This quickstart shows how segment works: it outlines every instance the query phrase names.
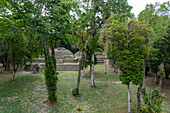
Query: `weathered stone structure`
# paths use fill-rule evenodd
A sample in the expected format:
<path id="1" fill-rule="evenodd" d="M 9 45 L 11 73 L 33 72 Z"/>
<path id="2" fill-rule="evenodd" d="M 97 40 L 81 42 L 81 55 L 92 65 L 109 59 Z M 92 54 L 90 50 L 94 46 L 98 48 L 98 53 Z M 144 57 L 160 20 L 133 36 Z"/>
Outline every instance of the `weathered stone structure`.
<path id="1" fill-rule="evenodd" d="M 106 59 L 106 57 L 104 53 L 100 52 L 96 52 L 95 55 L 96 53 L 97 63 L 100 64 L 104 64 L 104 63 Z"/>
<path id="2" fill-rule="evenodd" d="M 79 67 L 79 57 L 75 57 L 75 55 L 70 51 L 69 50 L 62 47 L 55 49 L 55 54 L 57 61 L 57 71 L 78 71 Z"/>
<path id="3" fill-rule="evenodd" d="M 74 54 L 70 51 L 69 50 L 64 48 L 65 47 L 60 47 L 56 49 L 55 50 L 55 55 L 57 62 L 57 71 L 78 71 L 79 67 L 79 60 L 82 55 L 82 53 L 80 52 L 76 52 L 78 53 Z M 41 55 L 40 58 L 34 58 L 32 63 L 27 63 L 26 66 L 32 65 L 30 69 L 26 68 L 25 69 L 27 70 L 31 70 L 35 72 L 33 73 L 36 73 L 42 71 L 45 65 L 44 60 L 44 59 Z M 106 60 L 106 55 L 101 52 L 97 52 L 95 53 L 96 55 L 98 64 L 104 64 Z M 111 65 L 110 63 L 113 63 L 109 61 L 111 60 L 107 60 L 108 63 L 106 64 Z M 51 54 L 51 49 L 50 51 L 50 56 Z"/>
<path id="4" fill-rule="evenodd" d="M 79 67 L 79 57 L 75 57 L 77 56 L 75 55 L 70 51 L 69 50 L 62 47 L 58 47 L 60 48 L 55 49 L 55 55 L 57 62 L 57 71 L 78 71 Z M 41 57 L 39 58 L 34 58 L 32 64 L 28 63 L 27 62 L 26 66 L 31 65 L 32 65 L 30 69 L 31 70 L 35 72 L 37 72 L 43 70 L 43 69 L 45 65 L 44 60 L 45 59 Z M 50 53 L 51 55 L 51 50 Z"/>

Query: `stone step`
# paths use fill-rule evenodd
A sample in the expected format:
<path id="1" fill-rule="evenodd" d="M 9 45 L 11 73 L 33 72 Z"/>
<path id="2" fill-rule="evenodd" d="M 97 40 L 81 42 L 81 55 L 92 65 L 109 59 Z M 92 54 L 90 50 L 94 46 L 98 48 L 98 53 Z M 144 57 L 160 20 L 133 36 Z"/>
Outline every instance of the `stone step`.
<path id="1" fill-rule="evenodd" d="M 57 64 L 57 71 L 78 71 L 79 67 L 79 63 L 66 63 L 62 64 Z"/>

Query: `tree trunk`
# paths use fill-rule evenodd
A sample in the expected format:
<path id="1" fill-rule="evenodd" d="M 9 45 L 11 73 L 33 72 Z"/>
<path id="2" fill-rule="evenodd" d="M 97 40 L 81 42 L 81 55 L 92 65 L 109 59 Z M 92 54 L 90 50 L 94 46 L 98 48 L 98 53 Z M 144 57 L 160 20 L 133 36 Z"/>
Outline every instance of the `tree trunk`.
<path id="1" fill-rule="evenodd" d="M 7 54 L 6 56 L 6 67 L 5 67 L 7 71 L 9 71 L 10 65 L 9 59 Z"/>
<path id="2" fill-rule="evenodd" d="M 131 104 L 130 99 L 131 101 L 130 92 L 130 83 L 127 85 L 128 89 L 128 113 L 131 113 Z"/>
<path id="3" fill-rule="evenodd" d="M 118 68 L 118 74 L 120 77 L 120 70 Z"/>
<path id="4" fill-rule="evenodd" d="M 159 81 L 159 91 L 161 91 L 162 83 L 162 76 L 163 76 L 162 74 L 164 71 L 163 67 L 164 69 L 164 64 L 162 62 L 160 66 L 161 67 L 160 71 L 161 70 Z"/>
<path id="5" fill-rule="evenodd" d="M 94 67 L 94 52 L 92 55 L 92 66 L 91 79 L 91 87 L 95 87 L 94 76 L 95 78 Z"/>
<path id="6" fill-rule="evenodd" d="M 16 71 L 15 66 L 16 65 L 15 58 L 15 54 L 14 45 L 12 45 L 12 63 L 13 69 L 12 76 L 12 80 L 14 80 Z"/>
<path id="7" fill-rule="evenodd" d="M 155 79 L 155 83 L 158 84 L 159 82 L 158 77 L 158 73 L 156 71 Z"/>
<path id="8" fill-rule="evenodd" d="M 105 61 L 105 85 L 107 85 L 107 58 Z"/>
<path id="9" fill-rule="evenodd" d="M 5 55 L 5 68 L 4 66 L 5 70 L 6 72 L 7 70 L 8 65 L 7 62 L 7 55 Z"/>
<path id="10" fill-rule="evenodd" d="M 105 65 L 105 83 L 107 86 L 107 49 L 108 45 L 106 40 L 106 52 Z"/>
<path id="11" fill-rule="evenodd" d="M 141 95 L 142 89 L 144 85 L 145 75 L 146 74 L 145 69 L 146 69 L 145 66 L 145 60 L 143 63 L 143 77 L 142 84 L 139 86 L 137 94 L 138 101 L 137 103 L 137 107 L 138 113 L 141 109 Z"/>
<path id="12" fill-rule="evenodd" d="M 145 66 L 145 76 L 147 76 L 147 74 L 149 71 L 149 67 L 147 66 Z"/>
<path id="13" fill-rule="evenodd" d="M 164 63 L 165 74 L 165 78 L 168 79 L 170 74 L 170 69 L 168 64 Z"/>
<path id="14" fill-rule="evenodd" d="M 81 75 L 81 68 L 83 57 L 81 57 L 79 64 L 78 76 L 77 83 L 77 89 L 79 90 L 80 83 Z"/>
<path id="15" fill-rule="evenodd" d="M 16 79 L 15 78 L 15 76 L 16 72 L 15 69 L 13 69 L 12 76 L 12 80 Z"/>
<path id="16" fill-rule="evenodd" d="M 116 73 L 116 67 L 115 63 L 113 64 L 114 68 L 114 72 Z"/>
<path id="17" fill-rule="evenodd" d="M 85 77 L 85 65 L 83 65 L 83 77 Z"/>
<path id="18" fill-rule="evenodd" d="M 85 56 L 86 52 L 85 54 L 85 49 L 83 49 L 83 55 L 82 53 L 83 61 L 83 77 L 85 77 L 85 58 L 86 54 Z"/>
<path id="19" fill-rule="evenodd" d="M 159 93 L 161 91 L 162 83 L 162 75 L 159 79 Z"/>
<path id="20" fill-rule="evenodd" d="M 53 64 L 56 72 L 56 60 L 54 47 L 51 47 L 51 54 L 53 62 Z"/>
<path id="21" fill-rule="evenodd" d="M 164 66 L 165 68 L 165 75 L 166 79 L 168 79 L 170 74 L 170 72 L 169 68 Z"/>
<path id="22" fill-rule="evenodd" d="M 7 57 L 7 56 L 6 54 L 4 58 L 0 56 L 1 60 L 2 60 L 3 66 L 5 71 L 9 70 L 9 65 L 10 67 L 9 63 L 8 59 L 9 60 Z"/>
<path id="23" fill-rule="evenodd" d="M 45 75 L 44 73 L 45 77 L 45 82 L 47 87 L 48 95 L 48 99 L 50 103 L 56 102 L 57 99 L 56 94 L 57 87 L 56 84 L 56 78 L 54 77 L 55 73 L 55 70 L 53 70 L 54 67 L 52 66 L 54 66 L 52 61 L 49 60 L 53 60 L 49 53 L 49 49 L 48 44 L 47 42 L 44 42 L 44 49 L 45 63 L 46 70 L 45 71 Z"/>
<path id="24" fill-rule="evenodd" d="M 90 76 L 92 72 L 92 65 L 90 61 Z"/>

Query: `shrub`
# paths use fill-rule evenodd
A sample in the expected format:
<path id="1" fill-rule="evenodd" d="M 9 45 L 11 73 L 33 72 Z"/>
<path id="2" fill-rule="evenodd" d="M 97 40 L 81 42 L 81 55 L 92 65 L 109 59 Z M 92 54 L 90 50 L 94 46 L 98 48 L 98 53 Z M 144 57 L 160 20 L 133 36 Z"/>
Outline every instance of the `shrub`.
<path id="1" fill-rule="evenodd" d="M 143 98 L 144 104 L 142 107 L 142 111 L 145 113 L 159 113 L 163 111 L 162 106 L 164 104 L 163 100 L 164 94 L 162 94 L 160 93 L 158 88 L 156 88 L 150 91 L 152 92 L 148 93 L 147 92 L 146 88 L 143 88 L 142 91 Z"/>
<path id="2" fill-rule="evenodd" d="M 80 89 L 77 88 L 73 89 L 72 94 L 74 96 L 78 96 L 79 94 L 79 90 Z"/>

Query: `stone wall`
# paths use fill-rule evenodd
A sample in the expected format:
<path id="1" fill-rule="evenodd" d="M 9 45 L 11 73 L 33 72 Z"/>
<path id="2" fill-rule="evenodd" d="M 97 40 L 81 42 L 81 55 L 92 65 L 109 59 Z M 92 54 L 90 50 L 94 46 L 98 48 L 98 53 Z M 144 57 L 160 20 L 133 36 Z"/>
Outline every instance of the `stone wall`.
<path id="1" fill-rule="evenodd" d="M 75 57 L 75 55 L 70 51 L 69 50 L 62 47 L 58 47 L 60 48 L 55 49 L 55 54 L 57 62 L 57 71 L 78 71 L 79 67 L 79 57 Z M 40 58 L 34 58 L 32 63 L 27 63 L 26 66 L 32 65 L 32 68 L 31 66 L 30 70 L 35 71 L 39 68 L 42 68 L 38 70 L 41 70 L 39 71 L 43 70 L 44 66 L 45 66 L 44 59 L 41 55 Z M 51 55 L 51 49 L 49 54 Z"/>
<path id="2" fill-rule="evenodd" d="M 78 71 L 79 68 L 79 64 L 77 63 L 65 63 L 63 64 L 57 64 L 57 71 Z"/>

